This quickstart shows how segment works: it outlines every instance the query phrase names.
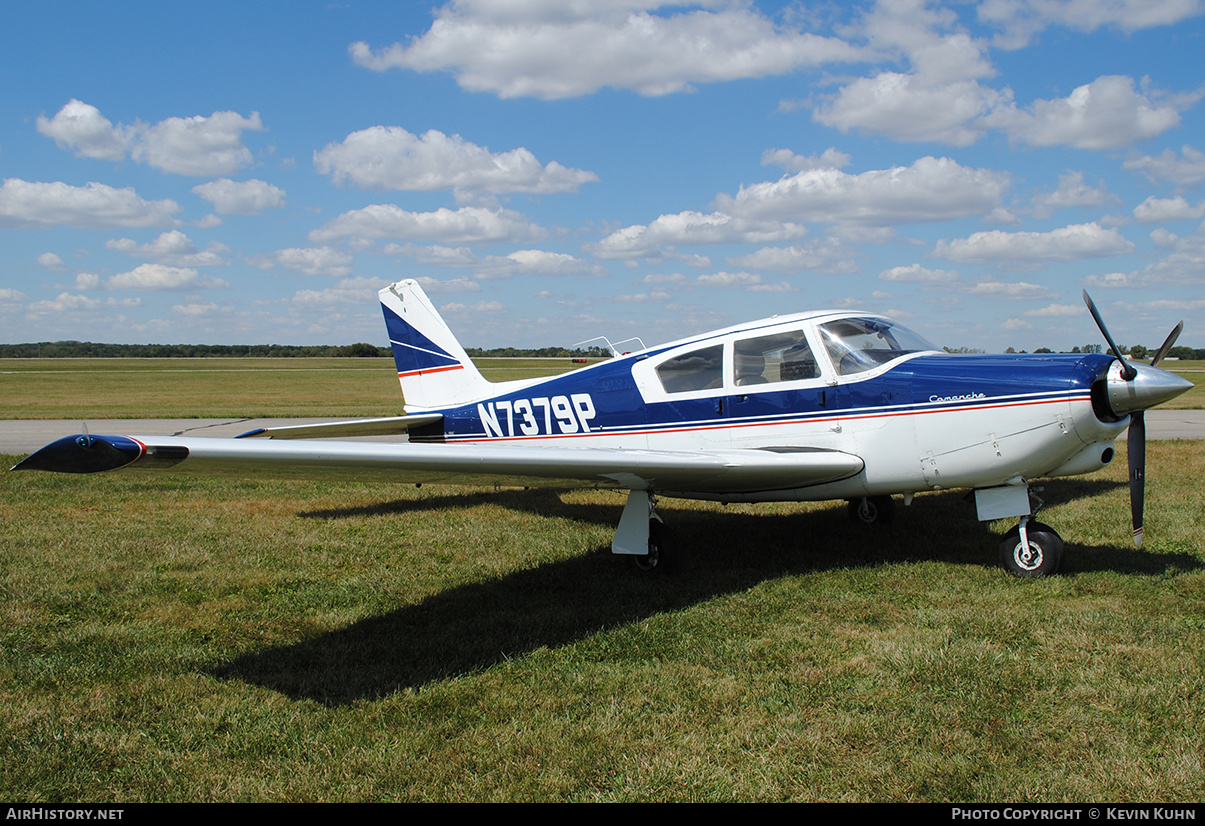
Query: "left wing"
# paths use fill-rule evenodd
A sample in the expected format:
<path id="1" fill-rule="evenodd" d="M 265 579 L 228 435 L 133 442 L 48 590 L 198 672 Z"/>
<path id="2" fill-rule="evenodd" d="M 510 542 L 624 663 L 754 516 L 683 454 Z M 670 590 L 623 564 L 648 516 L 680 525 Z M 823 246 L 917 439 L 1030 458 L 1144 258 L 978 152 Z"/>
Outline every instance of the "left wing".
<path id="1" fill-rule="evenodd" d="M 625 489 L 710 493 L 745 493 L 799 488 L 851 477 L 864 469 L 861 457 L 825 449 L 684 451 L 503 445 L 392 444 L 330 441 L 272 441 L 201 438 L 84 435 L 62 438 L 29 456 L 12 469 L 88 473 L 121 469 L 166 471 L 195 476 L 258 476 L 301 479 L 543 486 L 595 486 Z"/>

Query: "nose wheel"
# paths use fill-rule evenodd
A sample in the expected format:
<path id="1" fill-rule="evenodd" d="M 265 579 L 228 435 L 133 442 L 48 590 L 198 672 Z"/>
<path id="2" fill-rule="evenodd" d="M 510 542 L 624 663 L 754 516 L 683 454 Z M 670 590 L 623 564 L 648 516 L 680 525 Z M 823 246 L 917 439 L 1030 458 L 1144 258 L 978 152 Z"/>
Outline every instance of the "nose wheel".
<path id="1" fill-rule="evenodd" d="M 851 521 L 857 524 L 868 525 L 887 525 L 893 521 L 895 508 L 892 496 L 880 495 L 849 500 L 847 506 L 847 513 Z"/>
<path id="2" fill-rule="evenodd" d="M 1000 545 L 1000 560 L 1003 567 L 1011 573 L 1022 578 L 1036 578 L 1055 574 L 1061 565 L 1064 547 L 1062 539 L 1050 526 L 1034 521 L 1028 521 L 1025 525 L 1026 530 L 1022 532 L 1021 525 L 1015 526 L 1006 533 Z"/>

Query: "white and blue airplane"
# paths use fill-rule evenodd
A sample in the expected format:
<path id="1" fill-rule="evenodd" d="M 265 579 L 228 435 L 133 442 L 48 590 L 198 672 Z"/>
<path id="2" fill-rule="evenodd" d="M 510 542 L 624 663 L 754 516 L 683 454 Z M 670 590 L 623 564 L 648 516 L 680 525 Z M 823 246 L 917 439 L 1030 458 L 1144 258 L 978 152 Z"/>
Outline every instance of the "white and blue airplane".
<path id="1" fill-rule="evenodd" d="M 81 435 L 58 439 L 13 468 L 82 473 L 118 470 L 162 470 L 193 475 L 263 476 L 397 482 L 612 488 L 629 491 L 612 544 L 613 553 L 628 555 L 639 571 L 671 568 L 674 544 L 656 508 L 656 497 L 742 502 L 848 500 L 851 517 L 865 522 L 888 521 L 899 493 L 909 505 L 916 491 L 973 489 L 979 520 L 1019 519 L 999 547 L 1003 567 L 1025 578 L 1056 572 L 1064 546 L 1055 530 L 1035 520 L 1029 480 L 1094 472 L 1114 459 L 1114 440 L 1128 427 L 1134 544 L 1141 544 L 1145 442 L 1143 411 L 1186 392 L 1193 384 L 1157 367 L 1180 333 L 1179 324 L 1148 365 L 1124 361 L 1085 291 L 1085 300 L 1111 349 L 1111 354 L 950 356 L 901 325 L 876 314 L 829 311 L 776 316 L 621 355 L 557 377 L 493 383 L 481 375 L 416 281 L 403 279 L 379 292 L 405 403 L 405 416 L 256 430 L 234 439 Z M 338 441 L 332 437 L 404 433 L 409 441 L 394 443 Z"/>

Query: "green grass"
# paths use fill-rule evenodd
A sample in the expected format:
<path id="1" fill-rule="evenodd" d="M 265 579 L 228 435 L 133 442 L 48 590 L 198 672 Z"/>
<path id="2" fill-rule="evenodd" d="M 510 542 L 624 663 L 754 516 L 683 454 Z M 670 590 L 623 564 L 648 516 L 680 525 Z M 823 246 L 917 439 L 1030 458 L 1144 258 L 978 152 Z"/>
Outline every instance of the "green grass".
<path id="1" fill-rule="evenodd" d="M 886 533 L 851 526 L 839 504 L 748 506 L 662 501 L 662 511 L 689 560 L 675 579 L 633 577 L 607 550 L 624 499 L 617 493 L 455 489 L 25 473 L 0 473 L 0 799 L 29 801 L 294 800 L 656 800 L 1197 801 L 1205 797 L 1205 515 L 1198 492 L 1205 452 L 1199 441 L 1149 445 L 1147 548 L 1130 549 L 1124 461 L 1092 477 L 1047 482 L 1043 515 L 1068 541 L 1063 575 L 1038 582 L 1013 579 L 996 566 L 995 543 L 1007 524 L 981 525 L 959 491 L 918 495 Z"/>
<path id="2" fill-rule="evenodd" d="M 95 418 L 144 418 L 370 416 L 401 415 L 402 397 L 392 359 L 319 358 L 307 359 L 259 358 L 215 358 L 211 359 L 0 359 L 0 419 Z M 579 366 L 565 359 L 481 359 L 476 362 L 488 380 L 497 381 L 554 375 Z"/>

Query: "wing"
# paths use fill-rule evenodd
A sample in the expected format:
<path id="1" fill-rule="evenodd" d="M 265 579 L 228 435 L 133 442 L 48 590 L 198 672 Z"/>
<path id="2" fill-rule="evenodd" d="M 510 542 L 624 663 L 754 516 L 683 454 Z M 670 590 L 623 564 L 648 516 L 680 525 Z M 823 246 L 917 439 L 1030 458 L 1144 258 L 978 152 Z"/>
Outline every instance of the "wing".
<path id="1" fill-rule="evenodd" d="M 163 470 L 186 475 L 463 484 L 494 484 L 540 486 L 588 486 L 699 493 L 746 493 L 800 488 L 846 478 L 859 473 L 865 465 L 859 456 L 824 449 L 689 451 L 665 451 L 612 448 L 568 448 L 555 446 L 400 444 L 327 441 L 268 441 L 239 439 L 81 435 L 60 439 L 26 458 L 12 469 L 84 473 L 118 470 Z"/>

